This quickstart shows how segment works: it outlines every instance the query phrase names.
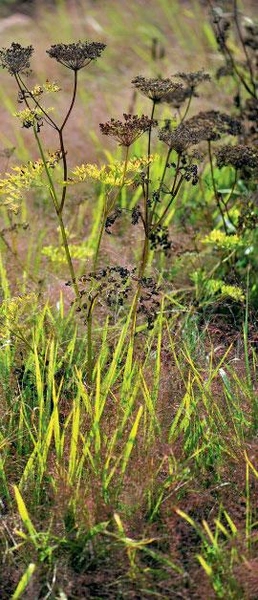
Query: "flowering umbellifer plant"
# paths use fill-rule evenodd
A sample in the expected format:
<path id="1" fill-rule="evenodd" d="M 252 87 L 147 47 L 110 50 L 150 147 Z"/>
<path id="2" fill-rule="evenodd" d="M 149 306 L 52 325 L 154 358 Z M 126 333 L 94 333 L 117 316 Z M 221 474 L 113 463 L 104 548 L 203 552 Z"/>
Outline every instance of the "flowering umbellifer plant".
<path id="1" fill-rule="evenodd" d="M 77 93 L 79 71 L 101 56 L 106 44 L 99 42 L 80 41 L 72 44 L 54 44 L 47 51 L 48 56 L 73 72 L 73 83 L 70 103 L 60 122 L 54 118 L 51 109 L 46 108 L 43 101 L 44 95 L 61 89 L 55 84 L 47 83 L 30 88 L 25 77 L 29 72 L 33 48 L 14 43 L 9 48 L 0 50 L 0 64 L 15 78 L 18 89 L 18 101 L 22 106 L 18 114 L 24 128 L 32 128 L 39 148 L 40 160 L 37 165 L 37 174 L 45 171 L 62 238 L 62 248 L 70 273 L 70 281 L 75 293 L 75 303 L 88 326 L 88 377 L 91 382 L 93 369 L 92 350 L 92 312 L 102 293 L 106 295 L 113 307 L 114 289 L 120 290 L 117 304 L 120 309 L 129 292 L 134 294 L 132 302 L 132 340 L 136 330 L 137 315 L 148 315 L 148 326 L 153 326 L 159 303 L 160 296 L 154 280 L 145 275 L 154 249 L 170 255 L 174 247 L 169 237 L 168 227 L 175 203 L 180 196 L 185 184 L 196 186 L 199 181 L 199 146 L 205 147 L 210 167 L 210 180 L 214 198 L 216 215 L 227 236 L 229 210 L 217 188 L 213 151 L 214 145 L 226 136 L 226 143 L 217 151 L 217 167 L 229 164 L 239 171 L 243 155 L 250 171 L 256 168 L 257 158 L 251 147 L 242 153 L 241 137 L 243 128 L 242 120 L 217 110 L 204 111 L 188 117 L 192 99 L 198 95 L 196 91 L 202 83 L 210 81 L 210 76 L 202 70 L 188 73 L 178 72 L 170 78 L 147 78 L 139 74 L 132 81 L 135 90 L 141 94 L 150 105 L 149 116 L 142 112 L 138 114 L 124 113 L 122 118 L 111 118 L 99 126 L 103 135 L 112 138 L 124 151 L 123 160 L 99 167 L 95 165 L 81 165 L 68 172 L 68 161 L 65 147 L 64 130 L 73 109 Z M 63 215 L 67 192 L 70 185 L 85 181 L 85 179 L 98 180 L 104 189 L 102 213 L 95 246 L 92 271 L 82 279 L 77 277 L 74 270 L 72 252 L 68 242 Z M 111 234 L 114 224 L 123 213 L 120 203 L 121 190 L 125 187 L 137 188 L 137 204 L 131 207 L 131 223 L 142 227 L 143 240 L 138 267 L 128 271 L 124 280 L 124 271 L 119 271 L 119 278 L 122 272 L 122 284 L 117 279 L 117 267 L 111 267 L 103 273 L 98 264 L 102 238 L 105 233 Z M 58 149 L 53 158 L 44 151 L 41 139 L 42 126 L 46 124 L 55 130 L 58 138 Z M 29 170 L 25 168 L 11 180 L 25 189 L 30 184 L 33 167 Z M 62 163 L 62 188 L 59 195 L 51 171 L 58 160 Z M 140 157 L 129 156 L 136 141 L 146 135 L 146 153 Z M 157 168 L 153 156 L 153 132 L 158 126 L 158 143 L 161 150 Z M 176 110 L 176 118 L 173 113 L 169 119 L 158 119 L 160 109 L 164 108 L 164 103 Z M 1 179 L 0 192 L 8 188 L 9 202 L 16 202 L 12 187 L 7 188 Z M 236 136 L 240 144 L 229 151 L 228 136 Z M 180 110 L 185 103 L 184 112 Z M 81 288 L 87 282 L 87 288 Z"/>
<path id="2" fill-rule="evenodd" d="M 17 114 L 25 128 L 32 128 L 36 139 L 41 159 L 47 178 L 50 192 L 61 233 L 63 246 L 76 297 L 79 298 L 79 292 L 70 251 L 63 217 L 63 213 L 67 192 L 68 165 L 64 139 L 64 130 L 73 109 L 77 94 L 78 76 L 78 71 L 88 65 L 94 60 L 100 57 L 106 45 L 100 42 L 79 41 L 75 43 L 67 44 L 62 43 L 53 45 L 46 51 L 49 56 L 69 69 L 73 71 L 74 77 L 70 104 L 60 124 L 53 117 L 50 110 L 45 108 L 41 100 L 43 93 L 56 92 L 60 89 L 57 85 L 47 82 L 42 86 L 37 85 L 31 91 L 22 75 L 28 76 L 30 72 L 30 59 L 34 50 L 32 46 L 23 47 L 18 43 L 13 42 L 10 47 L 0 50 L 0 64 L 5 69 L 15 78 L 18 89 L 18 102 L 25 107 Z M 59 147 L 57 153 L 62 164 L 63 174 L 63 183 L 61 195 L 59 198 L 51 173 L 48 160 L 40 138 L 40 132 L 43 124 L 47 124 L 57 132 Z"/>

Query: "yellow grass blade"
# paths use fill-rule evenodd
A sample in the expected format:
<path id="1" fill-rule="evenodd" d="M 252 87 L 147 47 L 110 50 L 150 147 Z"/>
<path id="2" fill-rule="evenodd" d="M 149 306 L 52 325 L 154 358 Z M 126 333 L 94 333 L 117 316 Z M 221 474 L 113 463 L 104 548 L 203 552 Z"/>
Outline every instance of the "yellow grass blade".
<path id="1" fill-rule="evenodd" d="M 143 411 L 143 405 L 141 405 L 138 410 L 136 417 L 127 442 L 124 451 L 121 470 L 122 474 L 124 474 L 135 442 L 139 425 L 140 421 Z"/>
<path id="2" fill-rule="evenodd" d="M 19 513 L 20 516 L 22 521 L 27 529 L 30 535 L 33 539 L 37 536 L 37 533 L 31 520 L 25 504 L 21 494 L 17 486 L 15 484 L 13 487 L 14 489 L 15 497 Z"/>
<path id="3" fill-rule="evenodd" d="M 27 568 L 25 572 L 21 578 L 14 592 L 11 597 L 11 600 L 19 600 L 25 591 L 27 586 L 29 583 L 34 572 L 36 568 L 36 566 L 34 563 L 30 563 Z"/>
<path id="4" fill-rule="evenodd" d="M 197 558 L 204 570 L 208 577 L 211 577 L 213 575 L 213 571 L 212 568 L 202 556 L 198 554 L 197 557 Z"/>

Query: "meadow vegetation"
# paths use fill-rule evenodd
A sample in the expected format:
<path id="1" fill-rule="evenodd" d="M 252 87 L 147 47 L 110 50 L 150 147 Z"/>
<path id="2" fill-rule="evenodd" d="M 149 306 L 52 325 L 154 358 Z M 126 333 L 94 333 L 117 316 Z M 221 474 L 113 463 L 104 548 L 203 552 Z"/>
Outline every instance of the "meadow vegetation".
<path id="1" fill-rule="evenodd" d="M 251 1 L 245 8 L 236 0 L 181 3 L 167 0 L 132 2 L 58 2 L 46 13 L 36 1 L 29 12 L 31 31 L 4 31 L 0 52 L 1 77 L 0 276 L 0 595 L 2 599 L 181 599 L 256 599 L 258 586 L 258 457 L 257 322 L 258 300 L 257 224 L 258 126 L 258 26 Z M 53 32 L 53 17 L 59 25 L 59 33 Z"/>

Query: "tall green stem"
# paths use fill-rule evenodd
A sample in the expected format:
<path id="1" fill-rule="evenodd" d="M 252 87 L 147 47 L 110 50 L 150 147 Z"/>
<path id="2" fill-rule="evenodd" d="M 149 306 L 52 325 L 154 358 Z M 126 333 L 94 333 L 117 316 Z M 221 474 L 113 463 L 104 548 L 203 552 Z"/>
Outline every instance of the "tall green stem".
<path id="1" fill-rule="evenodd" d="M 47 178 L 49 183 L 50 191 L 53 203 L 59 224 L 62 238 L 63 245 L 65 252 L 67 264 L 70 272 L 72 284 L 76 298 L 79 299 L 80 297 L 79 291 L 77 283 L 74 269 L 70 252 L 69 245 L 62 216 L 53 180 L 52 179 L 49 168 L 47 164 L 42 145 L 38 134 L 34 126 L 34 133 L 45 170 Z"/>
<path id="2" fill-rule="evenodd" d="M 188 100 L 186 108 L 184 113 L 182 117 L 181 115 L 180 121 L 180 125 L 185 120 L 190 108 L 191 103 L 193 96 L 193 90 L 192 90 Z"/>
<path id="3" fill-rule="evenodd" d="M 92 384 L 93 368 L 93 351 L 92 334 L 93 314 L 93 310 L 95 302 L 97 295 L 93 298 L 91 298 L 90 304 L 88 309 L 87 318 L 87 380 L 90 386 L 91 382 Z"/>
<path id="4" fill-rule="evenodd" d="M 149 254 L 149 236 L 152 219 L 154 213 L 149 214 L 149 196 L 150 174 L 150 166 L 151 144 L 151 138 L 152 128 L 150 124 L 149 128 L 147 154 L 148 162 L 146 177 L 147 180 L 145 189 L 143 188 L 144 215 L 142 219 L 144 230 L 144 241 L 141 258 L 138 270 L 138 283 L 136 292 L 133 303 L 132 312 L 131 337 L 133 344 L 136 327 L 137 309 L 142 287 L 142 282 L 148 262 Z M 153 99 L 152 109 L 150 119 L 153 121 L 156 103 Z M 162 183 L 165 176 L 165 168 L 162 177 Z"/>
<path id="5" fill-rule="evenodd" d="M 145 235 L 144 243 L 142 253 L 141 259 L 138 271 L 138 280 L 136 292 L 134 297 L 132 309 L 131 326 L 131 337 L 132 345 L 134 344 L 134 340 L 136 329 L 137 310 L 142 287 L 142 282 L 148 262 L 149 252 L 149 238 Z"/>
<path id="6" fill-rule="evenodd" d="M 102 239 L 105 228 L 106 219 L 110 213 L 114 208 L 118 197 L 124 185 L 127 170 L 129 154 L 129 146 L 126 146 L 124 165 L 122 176 L 121 183 L 117 192 L 109 205 L 106 200 L 102 216 L 101 224 L 98 236 L 96 248 L 93 265 L 93 272 L 95 273 L 97 269 L 100 249 Z M 87 367 L 88 379 L 89 385 L 92 381 L 93 367 L 93 352 L 92 335 L 93 313 L 94 306 L 96 298 L 96 296 L 92 301 L 89 308 L 87 316 Z"/>
<path id="7" fill-rule="evenodd" d="M 93 270 L 96 271 L 98 263 L 100 247 L 105 227 L 106 220 L 111 211 L 114 209 L 116 202 L 123 188 L 125 183 L 125 179 L 127 171 L 129 155 L 129 146 L 126 146 L 124 165 L 122 176 L 121 183 L 118 190 L 113 199 L 111 204 L 109 204 L 106 201 L 102 216 L 101 224 L 98 237 L 95 255 L 94 257 Z"/>
<path id="8" fill-rule="evenodd" d="M 93 264 L 93 271 L 96 272 L 98 264 L 99 254 L 101 243 L 103 235 L 105 229 L 105 225 L 106 219 L 105 213 L 104 212 L 101 219 L 101 223 L 99 231 L 98 236 L 95 254 Z"/>
<path id="9" fill-rule="evenodd" d="M 234 58 L 234 55 L 231 49 L 227 43 L 222 46 L 221 50 L 228 63 L 229 63 L 238 79 L 242 84 L 247 92 L 253 97 L 257 97 L 255 86 L 253 89 L 253 79 L 251 75 L 251 83 L 252 87 L 250 87 L 249 82 L 247 82 L 245 78 L 242 74 L 241 69 L 239 69 L 237 64 Z M 223 36 L 223 32 L 221 30 L 220 24 L 218 21 L 217 25 L 217 29 L 220 36 Z M 212 7 L 212 2 L 209 0 L 210 7 Z M 237 19 L 236 25 L 238 28 L 238 17 Z M 249 70 L 249 74 L 252 75 L 252 71 Z M 237 11 L 234 15 L 236 18 Z M 234 2 L 234 3 L 236 7 L 236 2 Z M 240 40 L 241 42 L 241 37 Z"/>
<path id="10" fill-rule="evenodd" d="M 29 98 L 23 97 L 23 99 L 27 107 L 31 110 L 31 109 L 28 102 L 28 98 L 32 100 L 35 106 L 40 109 L 40 110 L 44 116 L 45 121 L 53 128 L 57 130 L 58 128 L 55 122 L 40 103 L 37 99 L 35 95 L 33 95 L 22 78 L 20 74 L 16 74 L 15 77 L 18 86 L 20 91 L 23 95 L 24 97 L 24 89 L 27 93 Z"/>
<path id="11" fill-rule="evenodd" d="M 212 142 L 208 141 L 208 152 L 210 165 L 211 173 L 212 184 L 214 193 L 214 195 L 219 212 L 221 216 L 224 230 L 227 235 L 228 232 L 227 227 L 223 211 L 221 207 L 220 201 L 216 185 L 214 171 L 212 155 L 211 147 L 211 143 Z"/>
<path id="12" fill-rule="evenodd" d="M 47 163 L 42 145 L 35 124 L 33 128 L 34 133 L 49 184 L 50 191 L 60 228 L 64 250 L 66 257 L 66 261 L 70 272 L 72 283 L 76 298 L 79 299 L 80 297 L 78 286 L 76 280 L 75 273 L 70 253 L 68 241 L 62 216 L 62 213 L 66 196 L 67 188 L 66 182 L 68 169 L 63 137 L 63 130 L 67 122 L 73 108 L 76 98 L 78 78 L 78 74 L 76 70 L 74 73 L 74 83 L 72 97 L 68 110 L 61 126 L 59 127 L 48 115 L 42 106 L 32 94 L 23 81 L 19 76 L 15 76 L 18 87 L 23 94 L 24 89 L 25 89 L 36 106 L 41 109 L 47 122 L 56 129 L 59 135 L 61 155 L 62 155 L 63 169 L 63 181 L 64 179 L 61 201 L 59 202 L 52 177 Z M 30 106 L 26 97 L 24 100 L 26 105 L 30 110 Z"/>
<path id="13" fill-rule="evenodd" d="M 142 255 L 138 271 L 138 277 L 141 279 L 144 275 L 148 263 L 149 253 L 149 240 L 147 236 L 145 236 L 144 244 L 143 246 Z"/>
<path id="14" fill-rule="evenodd" d="M 158 201 L 159 201 L 159 196 L 162 191 L 162 189 L 165 177 L 169 162 L 170 156 L 172 152 L 172 148 L 169 148 L 168 151 L 164 167 L 162 175 L 160 181 L 158 191 L 158 196 L 156 200 L 154 201 L 151 214 L 150 223 L 151 228 L 153 224 L 153 218 L 155 217 L 155 213 Z"/>
<path id="15" fill-rule="evenodd" d="M 152 126 L 150 125 L 149 129 L 148 138 L 148 142 L 147 155 L 148 161 L 146 177 L 147 180 L 145 193 L 144 200 L 144 209 L 145 231 L 145 235 L 147 235 L 148 237 L 149 231 L 149 208 L 148 204 L 149 196 L 150 172 L 150 164 L 151 144 L 151 140 Z M 154 115 L 156 104 L 156 103 L 153 99 L 152 109 L 150 119 L 152 120 L 154 119 Z"/>
<path id="16" fill-rule="evenodd" d="M 169 193 L 170 197 L 170 200 L 167 205 L 157 222 L 152 224 L 152 231 L 155 231 L 159 225 L 161 225 L 165 218 L 172 204 L 178 193 L 182 183 L 184 179 L 183 174 L 179 178 L 180 172 L 180 167 L 181 155 L 179 152 L 177 159 L 176 170 L 173 182 L 171 189 Z"/>

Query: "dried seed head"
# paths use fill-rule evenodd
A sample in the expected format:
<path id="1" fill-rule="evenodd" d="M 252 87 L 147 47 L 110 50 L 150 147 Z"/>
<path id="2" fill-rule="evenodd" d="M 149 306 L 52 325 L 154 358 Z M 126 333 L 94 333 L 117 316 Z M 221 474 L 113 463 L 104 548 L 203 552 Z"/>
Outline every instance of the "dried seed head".
<path id="1" fill-rule="evenodd" d="M 158 136 L 160 140 L 165 142 L 169 147 L 173 149 L 179 154 L 181 154 L 187 150 L 190 146 L 198 144 L 202 139 L 202 130 L 195 130 L 190 127 L 188 127 L 186 123 L 182 123 L 182 125 L 180 125 L 176 128 L 174 130 L 170 131 L 165 128 L 161 129 Z"/>
<path id="2" fill-rule="evenodd" d="M 0 51 L 0 63 L 3 68 L 6 68 L 11 75 L 16 75 L 20 73 L 25 73 L 29 71 L 30 67 L 30 58 L 34 50 L 32 46 L 23 47 L 18 43 L 13 42 L 9 48 L 3 48 Z"/>
<path id="3" fill-rule="evenodd" d="M 251 169 L 258 168 L 258 151 L 253 147 L 240 144 L 235 146 L 229 145 L 224 145 L 220 147 L 216 153 L 217 160 L 217 164 L 219 168 L 230 165 L 236 169 L 249 168 Z"/>
<path id="4" fill-rule="evenodd" d="M 109 234 L 110 236 L 112 233 L 112 227 L 120 216 L 121 216 L 122 212 L 122 211 L 118 206 L 114 211 L 114 212 L 109 215 L 106 219 L 105 224 L 105 232 Z"/>
<path id="5" fill-rule="evenodd" d="M 146 318 L 147 322 L 147 326 L 149 330 L 153 329 L 155 321 L 159 313 L 160 309 L 160 293 L 157 284 L 152 277 L 144 277 L 140 279 L 141 285 L 141 294 L 139 299 L 139 303 L 137 313 L 142 315 Z"/>
<path id="6" fill-rule="evenodd" d="M 181 83 L 175 82 L 170 79 L 162 79 L 156 78 L 152 79 L 148 79 L 142 76 L 136 76 L 132 81 L 134 87 L 140 91 L 144 95 L 151 99 L 156 103 L 161 101 L 165 96 L 178 90 L 183 87 Z"/>
<path id="7" fill-rule="evenodd" d="M 141 116 L 128 114 L 124 113 L 124 122 L 112 118 L 109 122 L 103 123 L 100 124 L 100 128 L 103 135 L 106 135 L 114 138 L 120 145 L 128 147 L 138 139 L 144 132 L 149 130 L 152 127 L 157 126 L 157 121 L 150 119 L 144 115 Z"/>
<path id="8" fill-rule="evenodd" d="M 235 136 L 240 134 L 242 128 L 240 120 L 229 115 L 228 114 L 219 112 L 219 111 L 212 110 L 199 113 L 185 122 L 193 130 L 198 130 L 202 132 L 202 140 L 213 141 L 220 139 L 223 134 L 231 135 Z"/>
<path id="9" fill-rule="evenodd" d="M 223 134 L 232 135 L 239 135 L 241 131 L 241 124 L 239 120 L 229 116 L 227 114 L 212 110 L 212 111 L 201 112 L 193 117 L 185 121 L 173 130 L 161 129 L 159 133 L 159 139 L 165 142 L 170 147 L 177 151 L 176 152 L 181 153 L 187 150 L 190 146 L 195 145 L 202 141 L 215 141 L 220 139 Z"/>
<path id="10" fill-rule="evenodd" d="M 210 81 L 211 79 L 210 75 L 202 69 L 202 70 L 187 73 L 183 72 L 179 72 L 175 74 L 175 77 L 183 80 L 183 81 L 187 86 L 193 90 L 201 83 L 205 81 Z"/>
<path id="11" fill-rule="evenodd" d="M 250 121 L 254 121 L 257 125 L 258 119 L 258 99 L 254 98 L 248 98 L 245 103 L 244 108 L 244 116 Z"/>
<path id="12" fill-rule="evenodd" d="M 204 81 L 210 81 L 210 75 L 202 70 L 188 73 L 180 72 L 175 74 L 174 77 L 182 79 L 184 86 L 181 85 L 180 87 L 173 90 L 163 97 L 161 101 L 167 103 L 171 105 L 175 108 L 179 108 L 187 99 L 193 96 L 198 97 L 196 90 L 197 86 Z"/>
<path id="13" fill-rule="evenodd" d="M 91 61 L 99 57 L 106 46 L 105 44 L 98 42 L 87 42 L 89 41 L 82 42 L 80 41 L 76 43 L 66 44 L 61 43 L 59 44 L 51 45 L 50 49 L 46 51 L 49 55 L 49 56 L 73 71 L 77 71 L 88 65 Z"/>
<path id="14" fill-rule="evenodd" d="M 249 143 L 257 145 L 258 139 L 258 99 L 254 98 L 247 98 L 243 107 L 242 114 L 246 128 L 245 126 L 245 136 Z"/>
<path id="15" fill-rule="evenodd" d="M 151 249 L 159 250 L 163 251 L 166 256 L 172 248 L 172 243 L 169 237 L 169 232 L 167 227 L 163 225 L 159 225 L 152 231 L 149 234 L 150 245 Z"/>

